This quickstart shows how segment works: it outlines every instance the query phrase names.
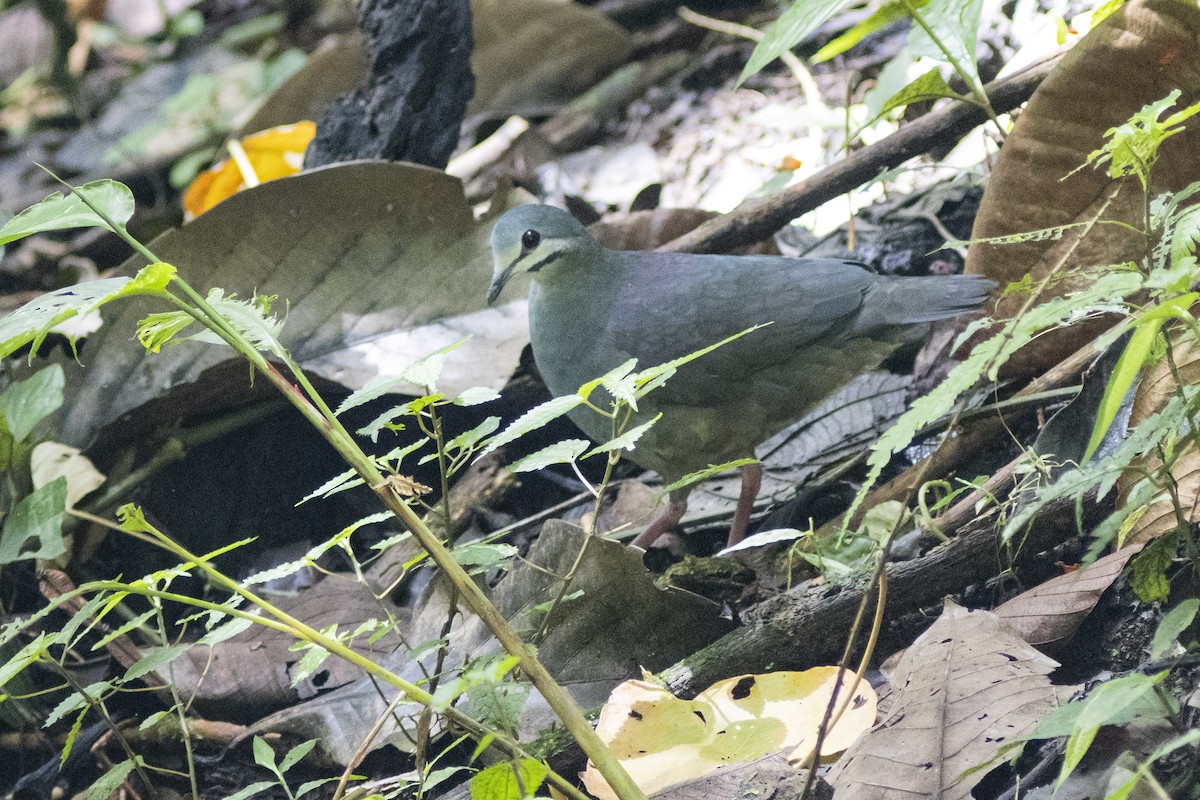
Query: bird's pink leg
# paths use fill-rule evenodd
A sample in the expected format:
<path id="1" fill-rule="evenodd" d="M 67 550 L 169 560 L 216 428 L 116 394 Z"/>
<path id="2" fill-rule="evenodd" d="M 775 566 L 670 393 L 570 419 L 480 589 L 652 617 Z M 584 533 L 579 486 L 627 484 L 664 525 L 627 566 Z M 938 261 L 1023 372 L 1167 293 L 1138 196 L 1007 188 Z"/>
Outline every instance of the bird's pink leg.
<path id="1" fill-rule="evenodd" d="M 741 468 L 741 488 L 738 502 L 728 539 L 727 546 L 732 546 L 742 541 L 745 536 L 753 509 L 753 505 L 760 491 L 764 469 L 762 463 L 754 463 Z"/>
<path id="2" fill-rule="evenodd" d="M 632 545 L 644 549 L 649 549 L 659 537 L 679 523 L 687 509 L 687 503 L 685 498 L 677 499 L 672 497 L 663 513 L 657 518 L 641 533 L 633 540 Z"/>

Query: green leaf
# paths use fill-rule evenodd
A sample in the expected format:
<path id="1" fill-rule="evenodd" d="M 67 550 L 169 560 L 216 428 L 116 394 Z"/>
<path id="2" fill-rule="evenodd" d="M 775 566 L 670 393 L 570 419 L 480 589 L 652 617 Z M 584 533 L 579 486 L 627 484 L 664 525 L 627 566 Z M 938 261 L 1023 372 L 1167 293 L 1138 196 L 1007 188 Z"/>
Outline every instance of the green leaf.
<path id="1" fill-rule="evenodd" d="M 773 23 L 764 32 L 764 37 L 756 46 L 738 79 L 739 85 L 785 52 L 796 46 L 841 8 L 848 4 L 848 0 L 797 0 Z"/>
<path id="2" fill-rule="evenodd" d="M 1169 300 L 1136 318 L 1133 334 L 1121 355 L 1106 386 L 1097 416 L 1082 462 L 1086 464 L 1095 453 L 1120 409 L 1125 397 L 1151 353 L 1160 328 L 1167 319 L 1183 316 L 1200 295 L 1193 292 Z"/>
<path id="3" fill-rule="evenodd" d="M 65 515 L 67 484 L 65 477 L 60 477 L 21 499 L 5 519 L 0 537 L 0 565 L 28 559 L 52 559 L 67 552 L 62 536 L 62 522 Z"/>
<path id="4" fill-rule="evenodd" d="M 0 406 L 10 432 L 17 442 L 24 441 L 40 421 L 60 408 L 63 404 L 64 374 L 60 365 L 55 364 L 42 369 L 26 380 L 13 383 L 0 396 Z"/>
<path id="5" fill-rule="evenodd" d="M 158 648 L 140 659 L 129 667 L 124 676 L 124 680 L 134 680 L 166 666 L 189 650 L 191 645 L 175 645 Z"/>
<path id="6" fill-rule="evenodd" d="M 451 454 L 474 448 L 481 440 L 499 428 L 500 418 L 496 416 L 489 416 L 477 426 L 454 437 L 446 443 L 446 451 Z"/>
<path id="7" fill-rule="evenodd" d="M 820 63 L 845 52 L 859 43 L 864 39 L 897 21 L 908 18 L 909 14 L 906 0 L 888 0 L 874 10 L 872 14 L 819 49 L 809 60 L 814 64 Z M 911 4 L 919 8 L 927 4 L 929 0 L 911 0 Z"/>
<path id="8" fill-rule="evenodd" d="M 972 87 L 972 94 L 983 96 L 983 85 L 978 73 L 976 58 L 976 40 L 983 0 L 931 0 L 921 8 L 911 7 L 910 12 L 914 18 L 914 26 L 908 41 L 908 50 L 918 56 L 925 56 L 951 64 L 967 84 Z M 923 22 L 928 31 L 916 23 L 917 19 Z"/>
<path id="9" fill-rule="evenodd" d="M 465 390 L 458 395 L 452 402 L 456 405 L 467 407 L 481 404 L 492 401 L 501 397 L 500 393 L 493 389 L 486 387 L 473 387 Z"/>
<path id="10" fill-rule="evenodd" d="M 1200 599 L 1189 598 L 1182 601 L 1175 607 L 1166 613 L 1160 622 L 1152 641 L 1150 656 L 1153 659 L 1163 656 L 1174 644 L 1178 643 L 1179 636 L 1191 625 L 1200 609 Z"/>
<path id="11" fill-rule="evenodd" d="M 582 457 L 588 458 L 594 455 L 620 449 L 634 450 L 637 442 L 662 416 L 661 412 L 652 419 L 627 431 L 619 436 L 603 444 L 597 446 Z"/>
<path id="12" fill-rule="evenodd" d="M 286 754 L 279 766 L 280 772 L 285 773 L 289 771 L 292 767 L 306 756 L 318 743 L 318 739 L 311 739 L 295 746 Z"/>
<path id="13" fill-rule="evenodd" d="M 1174 559 L 1178 548 L 1179 530 L 1175 529 L 1151 540 L 1133 560 L 1132 567 L 1131 585 L 1139 599 L 1145 603 L 1164 602 L 1169 598 L 1170 586 L 1167 576 L 1167 571 Z"/>
<path id="14" fill-rule="evenodd" d="M 678 368 L 716 349 L 772 323 L 765 323 L 752 327 L 679 358 L 649 368 L 638 373 L 635 377 L 637 388 L 635 397 L 640 398 L 665 384 L 670 377 L 674 375 Z"/>
<path id="15" fill-rule="evenodd" d="M 934 68 L 914 80 L 888 99 L 883 105 L 878 116 L 882 116 L 893 110 L 914 103 L 944 98 L 959 99 L 964 99 L 961 95 L 953 90 L 945 81 L 939 69 Z"/>
<path id="16" fill-rule="evenodd" d="M 139 321 L 136 336 L 138 340 L 148 352 L 159 353 L 164 345 L 170 343 L 181 332 L 197 321 L 194 317 L 183 311 L 153 313 Z"/>
<path id="17" fill-rule="evenodd" d="M 295 792 L 295 797 L 299 798 L 311 791 L 327 783 L 333 782 L 342 780 L 340 776 L 335 776 L 331 777 L 311 780 L 301 784 Z M 351 779 L 361 779 L 361 776 L 351 776 Z M 382 798 L 382 795 L 377 796 Z"/>
<path id="18" fill-rule="evenodd" d="M 470 781 L 470 800 L 521 800 L 525 797 L 533 797 L 548 773 L 547 767 L 539 761 L 525 758 L 516 764 L 506 763 L 495 764 L 475 774 Z"/>
<path id="19" fill-rule="evenodd" d="M 275 781 L 261 781 L 252 784 L 233 794 L 226 797 L 225 800 L 244 800 L 278 785 Z"/>
<path id="20" fill-rule="evenodd" d="M 260 736 L 255 735 L 253 741 L 253 755 L 255 763 L 277 774 L 280 774 L 276 764 L 275 753 L 271 746 Z"/>
<path id="21" fill-rule="evenodd" d="M 509 465 L 508 469 L 513 472 L 529 472 L 539 470 L 554 464 L 567 463 L 572 463 L 591 445 L 591 441 L 580 439 L 568 439 L 550 445 L 520 459 Z"/>
<path id="22" fill-rule="evenodd" d="M 1093 691 L 1084 701 L 1065 748 L 1064 759 L 1057 785 L 1061 786 L 1079 764 L 1101 727 L 1120 717 L 1127 709 L 1147 696 L 1169 674 L 1165 671 L 1152 676 L 1135 673 L 1106 682 Z M 1163 710 L 1164 717 L 1168 710 L 1165 706 Z"/>
<path id="23" fill-rule="evenodd" d="M 1134 776 L 1114 791 L 1110 791 L 1103 800 L 1126 800 L 1142 780 L 1148 775 L 1150 767 L 1160 759 L 1180 748 L 1194 745 L 1200 741 L 1200 730 L 1194 728 L 1163 744 L 1141 763 Z"/>
<path id="24" fill-rule="evenodd" d="M 454 548 L 452 554 L 457 563 L 465 567 L 482 567 L 487 568 L 508 562 L 518 553 L 517 548 L 511 545 L 503 544 L 491 544 L 479 542 L 474 542 Z"/>
<path id="25" fill-rule="evenodd" d="M 118 790 L 132 772 L 143 762 L 139 755 L 137 761 L 131 760 L 122 761 L 115 765 L 106 772 L 89 787 L 84 794 L 84 800 L 106 800 Z"/>
<path id="26" fill-rule="evenodd" d="M 330 653 L 319 646 L 313 645 L 307 647 L 304 654 L 291 671 L 290 685 L 294 688 L 311 675 L 330 657 Z M 286 771 L 286 767 L 281 767 L 282 771 Z"/>
<path id="27" fill-rule="evenodd" d="M 165 710 L 161 710 L 152 713 L 145 718 L 138 726 L 138 731 L 143 732 L 152 728 L 164 719 L 171 715 L 171 711 Z"/>
<path id="28" fill-rule="evenodd" d="M 110 180 L 99 180 L 76 187 L 71 194 L 53 193 L 42 201 L 19 213 L 0 228 L 0 246 L 39 232 L 86 227 L 100 227 L 113 230 L 98 214 L 89 207 L 79 195 L 83 195 L 94 204 L 115 223 L 122 225 L 131 218 L 134 210 L 134 199 L 131 191 L 121 183 Z"/>
<path id="29" fill-rule="evenodd" d="M 1157 159 L 1161 142 L 1183 130 L 1181 123 L 1200 111 L 1200 103 L 1187 107 L 1164 119 L 1159 119 L 1167 109 L 1174 105 L 1181 95 L 1180 90 L 1174 90 L 1165 98 L 1146 105 L 1125 123 L 1107 131 L 1105 144 L 1088 155 L 1087 162 L 1096 168 L 1108 164 L 1108 175 L 1114 179 L 1134 175 L 1146 187 L 1150 171 Z"/>
<path id="30" fill-rule="evenodd" d="M 485 446 L 479 455 L 485 455 L 535 430 L 542 428 L 548 423 L 567 413 L 584 402 L 584 398 L 577 394 L 572 394 L 554 398 L 539 405 L 524 414 L 512 423 Z"/>
<path id="31" fill-rule="evenodd" d="M 258 350 L 281 357 L 286 356 L 286 350 L 278 340 L 283 328 L 283 320 L 271 315 L 270 311 L 274 298 L 257 294 L 250 300 L 240 300 L 233 294 L 226 296 L 223 289 L 215 288 L 209 291 L 206 302 Z M 187 338 L 193 341 L 229 346 L 215 331 L 207 330 Z"/>
<path id="32" fill-rule="evenodd" d="M 744 458 L 717 465 L 710 465 L 704 469 L 689 474 L 677 481 L 663 488 L 660 493 L 665 494 L 707 479 L 723 472 L 751 464 L 757 463 L 757 459 L 751 458 Z"/>
<path id="33" fill-rule="evenodd" d="M 15 654 L 8 659 L 0 668 L 0 687 L 4 686 L 30 665 L 40 660 L 46 652 L 47 644 L 47 635 L 43 632 L 26 644 Z"/>
<path id="34" fill-rule="evenodd" d="M 468 337 L 440 349 L 407 366 L 397 375 L 380 375 L 370 380 L 360 389 L 352 393 L 339 405 L 335 413 L 339 416 L 346 411 L 390 394 L 403 393 L 406 386 L 434 387 L 444 367 L 446 356 L 468 341 Z"/>

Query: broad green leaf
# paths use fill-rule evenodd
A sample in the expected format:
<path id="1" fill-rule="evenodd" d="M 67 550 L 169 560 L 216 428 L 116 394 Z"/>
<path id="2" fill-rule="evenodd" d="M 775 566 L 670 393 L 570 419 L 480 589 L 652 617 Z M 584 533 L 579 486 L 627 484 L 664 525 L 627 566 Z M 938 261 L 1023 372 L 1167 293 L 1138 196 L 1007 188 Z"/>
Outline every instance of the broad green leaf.
<path id="1" fill-rule="evenodd" d="M 1160 622 L 1152 641 L 1150 655 L 1153 660 L 1166 654 L 1171 647 L 1178 642 L 1178 637 L 1191 625 L 1200 609 L 1200 599 L 1189 598 L 1182 601 L 1175 607 L 1166 613 Z"/>
<path id="2" fill-rule="evenodd" d="M 1167 572 L 1174 560 L 1178 549 L 1179 530 L 1176 529 L 1152 539 L 1133 560 L 1132 567 L 1131 585 L 1139 599 L 1145 603 L 1164 602 L 1169 598 L 1170 586 L 1167 576 Z"/>
<path id="3" fill-rule="evenodd" d="M 1168 675 L 1165 671 L 1152 676 L 1135 673 L 1103 683 L 1085 699 L 1065 748 L 1064 759 L 1057 785 L 1061 786 L 1079 764 L 1101 727 L 1120 717 L 1127 709 L 1147 696 Z M 1169 710 L 1163 707 L 1163 715 Z"/>
<path id="4" fill-rule="evenodd" d="M 99 180 L 78 187 L 70 194 L 56 193 L 19 213 L 0 228 L 0 246 L 35 233 L 84 227 L 101 227 L 112 230 L 106 222 L 83 201 L 81 194 L 94 204 L 115 223 L 122 225 L 130 219 L 134 210 L 134 199 L 131 191 L 121 183 L 110 180 Z"/>
<path id="5" fill-rule="evenodd" d="M 1114 791 L 1110 791 L 1103 800 L 1126 800 L 1142 780 L 1148 775 L 1150 767 L 1160 759 L 1180 748 L 1194 745 L 1200 741 L 1200 729 L 1192 728 L 1179 736 L 1163 744 L 1141 763 L 1134 776 Z"/>
<path id="6" fill-rule="evenodd" d="M 481 457 L 533 431 L 541 428 L 555 419 L 562 416 L 583 403 L 585 399 L 576 393 L 554 398 L 539 405 L 522 415 L 488 443 L 481 452 Z"/>
<path id="7" fill-rule="evenodd" d="M 983 0 L 931 0 L 921 8 L 910 6 L 910 12 L 914 18 L 914 25 L 908 40 L 908 50 L 918 56 L 924 56 L 950 63 L 977 96 L 983 96 L 983 85 L 978 73 L 976 58 L 976 40 Z"/>
<path id="8" fill-rule="evenodd" d="M 260 736 L 256 735 L 253 740 L 253 744 L 252 748 L 254 760 L 256 764 L 278 774 L 280 773 L 276 765 L 276 757 L 273 748 Z"/>
<path id="9" fill-rule="evenodd" d="M 138 731 L 143 732 L 152 728 L 159 722 L 170 715 L 171 711 L 161 710 L 148 715 L 138 726 Z"/>
<path id="10" fill-rule="evenodd" d="M 509 465 L 508 469 L 513 472 L 530 472 L 539 470 L 551 465 L 563 463 L 572 463 L 592 444 L 588 441 L 581 439 L 568 439 L 550 445 L 520 459 Z"/>
<path id="11" fill-rule="evenodd" d="M 939 69 L 934 68 L 914 80 L 887 100 L 879 112 L 879 117 L 893 110 L 914 103 L 944 98 L 964 99 L 961 95 L 951 89 L 942 76 Z"/>
<path id="12" fill-rule="evenodd" d="M 739 78 L 739 84 L 758 72 L 785 52 L 796 46 L 841 8 L 848 4 L 848 0 L 796 0 L 781 16 L 764 31 L 763 39 L 757 44 Z"/>
<path id="13" fill-rule="evenodd" d="M 7 356 L 27 344 L 32 343 L 32 353 L 36 351 L 47 335 L 59 324 L 77 316 L 86 316 L 110 301 L 129 296 L 161 293 L 176 272 L 171 265 L 159 262 L 143 268 L 134 278 L 115 278 L 96 280 L 68 287 L 40 296 L 0 320 L 0 357 Z M 78 337 L 72 334 L 67 336 L 73 344 Z"/>
<path id="14" fill-rule="evenodd" d="M 54 364 L 40 370 L 28 379 L 13 383 L 0 396 L 0 406 L 11 434 L 18 443 L 24 441 L 40 421 L 62 407 L 65 379 L 61 365 Z"/>
<path id="15" fill-rule="evenodd" d="M 67 552 L 62 536 L 62 522 L 65 515 L 67 483 L 65 478 L 61 477 L 21 499 L 5 519 L 0 537 L 0 564 L 7 564 L 26 559 L 52 559 Z"/>
<path id="16" fill-rule="evenodd" d="M 547 767 L 539 761 L 525 759 L 516 764 L 506 763 L 495 764 L 475 774 L 470 781 L 470 800 L 521 800 L 525 797 L 533 797 L 548 773 Z"/>
<path id="17" fill-rule="evenodd" d="M 872 14 L 819 49 L 810 59 L 813 64 L 820 63 L 847 51 L 869 36 L 896 22 L 909 17 L 908 4 L 920 8 L 927 4 L 929 0 L 887 0 L 874 10 Z"/>
<path id="18" fill-rule="evenodd" d="M 115 794 L 128 777 L 142 761 L 139 755 L 137 761 L 127 760 L 120 762 L 111 768 L 87 789 L 84 795 L 84 800 L 105 800 Z"/>
<path id="19" fill-rule="evenodd" d="M 1125 398 L 1151 352 L 1163 320 L 1159 318 L 1138 323 L 1130 339 L 1113 370 L 1104 392 L 1087 446 L 1080 462 L 1085 464 L 1090 460 L 1105 437 Z"/>
<path id="20" fill-rule="evenodd" d="M 280 765 L 280 771 L 284 773 L 288 772 L 291 768 L 308 754 L 318 743 L 318 739 L 311 739 L 295 746 L 286 754 Z"/>
<path id="21" fill-rule="evenodd" d="M 637 442 L 646 432 L 655 425 L 662 416 L 661 412 L 652 419 L 629 430 L 617 437 L 592 449 L 582 458 L 588 458 L 594 455 L 620 449 L 634 450 Z"/>
<path id="22" fill-rule="evenodd" d="M 689 474 L 659 491 L 662 495 L 704 480 L 726 471 L 756 463 L 758 459 L 750 458 L 744 458 L 717 465 L 711 465 L 701 470 Z"/>

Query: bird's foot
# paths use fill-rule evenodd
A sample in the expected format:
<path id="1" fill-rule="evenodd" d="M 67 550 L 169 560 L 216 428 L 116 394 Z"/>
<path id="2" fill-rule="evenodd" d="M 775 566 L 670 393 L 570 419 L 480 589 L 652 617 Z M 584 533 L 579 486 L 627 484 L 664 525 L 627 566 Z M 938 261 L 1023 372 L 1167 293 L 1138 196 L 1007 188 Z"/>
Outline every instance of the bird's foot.
<path id="1" fill-rule="evenodd" d="M 647 550 L 665 533 L 679 524 L 687 508 L 686 500 L 671 500 L 662 514 L 657 518 L 640 534 L 634 540 L 630 545 Z"/>

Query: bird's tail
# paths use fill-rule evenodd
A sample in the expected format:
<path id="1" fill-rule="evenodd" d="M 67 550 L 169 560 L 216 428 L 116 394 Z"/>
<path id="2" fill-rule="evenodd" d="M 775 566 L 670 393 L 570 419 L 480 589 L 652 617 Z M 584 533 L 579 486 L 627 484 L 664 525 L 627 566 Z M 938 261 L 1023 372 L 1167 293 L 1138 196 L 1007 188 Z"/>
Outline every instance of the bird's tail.
<path id="1" fill-rule="evenodd" d="M 955 275 L 934 277 L 892 277 L 878 280 L 868 292 L 858 319 L 871 327 L 927 323 L 956 316 L 979 308 L 987 298 L 989 291 L 996 285 L 994 281 L 978 275 Z"/>

